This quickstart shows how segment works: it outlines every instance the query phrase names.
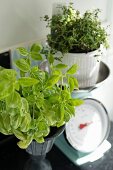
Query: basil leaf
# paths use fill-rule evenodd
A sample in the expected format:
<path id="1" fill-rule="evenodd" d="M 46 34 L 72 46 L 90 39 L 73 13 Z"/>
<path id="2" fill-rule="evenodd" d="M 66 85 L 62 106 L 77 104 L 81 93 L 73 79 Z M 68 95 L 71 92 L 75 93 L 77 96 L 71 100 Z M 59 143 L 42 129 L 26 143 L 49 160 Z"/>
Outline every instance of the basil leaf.
<path id="1" fill-rule="evenodd" d="M 4 98 L 8 97 L 10 95 L 10 93 L 12 93 L 14 89 L 14 87 L 13 84 L 7 84 L 4 86 L 4 90 L 2 92 L 1 89 L 0 90 L 1 92 L 0 92 L 0 100 L 4 99 Z M 5 87 L 5 86 L 7 86 Z M 3 84 L 2 84 L 3 85 Z M 7 87 L 7 88 L 6 88 Z"/>
<path id="2" fill-rule="evenodd" d="M 67 65 L 63 64 L 57 64 L 55 67 L 55 68 L 63 70 L 62 69 L 68 68 L 67 67 Z"/>
<path id="3" fill-rule="evenodd" d="M 59 94 L 53 94 L 55 95 L 51 95 L 48 99 L 49 102 L 53 104 L 58 103 L 59 100 L 60 102 L 60 98 Z"/>
<path id="4" fill-rule="evenodd" d="M 30 137 L 25 140 L 22 140 L 17 143 L 17 144 L 21 149 L 25 149 L 29 146 L 32 141 L 33 137 L 32 139 L 32 136 L 28 136 Z"/>
<path id="5" fill-rule="evenodd" d="M 17 74 L 15 70 L 11 69 L 2 69 L 4 70 L 0 71 L 0 81 L 4 80 L 7 81 L 11 81 L 11 82 L 16 80 L 16 76 Z"/>
<path id="6" fill-rule="evenodd" d="M 64 119 L 64 112 L 65 114 L 64 106 L 65 105 L 61 104 L 60 109 L 61 121 L 65 120 Z"/>
<path id="7" fill-rule="evenodd" d="M 37 53 L 41 51 L 42 50 L 42 46 L 40 44 L 36 43 L 34 43 L 31 47 L 30 51 L 33 52 L 37 52 Z"/>
<path id="8" fill-rule="evenodd" d="M 17 115 L 12 115 L 10 118 L 10 123 L 13 128 L 13 129 L 17 129 L 21 124 L 22 118 L 19 114 L 15 114 Z"/>
<path id="9" fill-rule="evenodd" d="M 15 63 L 18 68 L 22 71 L 24 72 L 28 72 L 30 70 L 30 66 L 26 60 L 27 59 L 20 58 L 22 59 L 16 60 L 16 62 Z"/>
<path id="10" fill-rule="evenodd" d="M 54 56 L 52 54 L 48 54 L 48 59 L 50 64 L 53 64 L 54 60 Z"/>
<path id="11" fill-rule="evenodd" d="M 49 127 L 47 123 L 47 120 L 46 122 L 43 118 L 42 120 L 38 122 L 37 127 L 40 132 L 42 132 L 43 136 L 47 136 L 48 135 L 50 131 Z"/>
<path id="12" fill-rule="evenodd" d="M 79 88 L 78 85 L 79 87 L 77 79 L 73 77 L 68 77 L 68 81 L 70 89 L 70 93 L 71 92 L 75 89 L 78 89 Z"/>
<path id="13" fill-rule="evenodd" d="M 4 114 L 3 118 L 3 122 L 5 129 L 7 129 L 8 132 L 12 131 L 11 130 L 10 122 L 10 118 L 9 115 L 5 114 Z"/>
<path id="14" fill-rule="evenodd" d="M 22 116 L 26 113 L 24 112 L 28 112 L 29 110 L 29 106 L 28 101 L 24 98 L 22 96 L 21 101 L 21 105 L 22 103 L 21 108 L 21 109 L 23 113 Z"/>
<path id="15" fill-rule="evenodd" d="M 79 85 L 78 81 L 75 77 L 71 77 L 71 80 L 72 78 L 75 86 L 74 89 L 79 89 Z"/>
<path id="16" fill-rule="evenodd" d="M 8 107 L 14 108 L 21 107 L 21 99 L 20 94 L 15 91 L 9 95 L 6 99 L 6 103 Z"/>
<path id="17" fill-rule="evenodd" d="M 13 132 L 16 137 L 20 140 L 26 140 L 26 135 L 23 135 L 25 134 L 20 131 L 15 129 L 13 129 Z"/>
<path id="18" fill-rule="evenodd" d="M 27 48 L 21 47 L 17 48 L 17 49 L 20 55 L 25 56 L 27 56 L 29 54 L 27 50 L 25 49 Z"/>
<path id="19" fill-rule="evenodd" d="M 60 70 L 53 70 L 52 74 L 53 72 L 53 75 L 60 75 L 58 76 L 62 75 L 62 72 Z"/>
<path id="20" fill-rule="evenodd" d="M 60 78 L 60 76 L 58 75 L 52 75 L 48 80 L 46 86 L 46 87 L 50 87 L 57 83 L 58 83 L 58 82 Z"/>
<path id="21" fill-rule="evenodd" d="M 1 115 L 0 116 L 0 132 L 4 134 L 4 135 L 8 135 L 9 134 L 5 128 L 3 123 L 3 119 Z"/>
<path id="22" fill-rule="evenodd" d="M 38 137 L 35 135 L 34 139 L 39 143 L 43 143 L 44 141 L 44 137 Z"/>
<path id="23" fill-rule="evenodd" d="M 72 77 L 69 77 L 68 80 L 69 85 L 70 89 L 70 93 L 71 92 L 74 90 L 75 86 L 74 81 Z"/>
<path id="24" fill-rule="evenodd" d="M 75 110 L 74 106 L 70 106 L 69 104 L 66 104 L 65 107 L 64 107 L 66 112 L 71 116 L 75 114 Z"/>
<path id="25" fill-rule="evenodd" d="M 21 127 L 20 125 L 20 130 L 23 132 L 27 132 L 29 130 L 31 121 L 31 117 L 29 113 L 25 113 L 27 114 L 22 118 Z"/>
<path id="26" fill-rule="evenodd" d="M 38 83 L 39 81 L 36 79 L 29 77 L 21 77 L 23 78 L 19 78 L 18 81 L 20 85 L 24 87 L 31 86 Z"/>
<path id="27" fill-rule="evenodd" d="M 35 60 L 42 60 L 42 55 L 36 52 L 30 52 L 31 59 L 32 58 Z"/>
<path id="28" fill-rule="evenodd" d="M 75 65 L 72 65 L 72 67 L 68 69 L 66 73 L 69 74 L 75 74 L 76 73 L 78 69 L 78 65 L 77 64 L 73 64 Z"/>
<path id="29" fill-rule="evenodd" d="M 65 100 L 70 99 L 71 96 L 69 91 L 68 90 L 64 90 L 60 92 L 62 93 L 61 94 L 62 100 Z"/>
<path id="30" fill-rule="evenodd" d="M 79 99 L 69 99 L 68 103 L 73 106 L 78 106 L 84 103 L 84 101 Z"/>

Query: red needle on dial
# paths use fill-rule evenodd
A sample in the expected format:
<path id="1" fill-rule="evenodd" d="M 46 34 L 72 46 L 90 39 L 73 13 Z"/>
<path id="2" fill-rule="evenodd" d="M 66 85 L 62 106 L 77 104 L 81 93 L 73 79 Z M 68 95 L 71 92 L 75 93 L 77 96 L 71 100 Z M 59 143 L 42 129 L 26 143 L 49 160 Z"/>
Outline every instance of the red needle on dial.
<path id="1" fill-rule="evenodd" d="M 84 123 L 79 125 L 79 129 L 82 129 L 86 127 L 92 123 L 93 122 L 88 122 L 90 123 Z"/>

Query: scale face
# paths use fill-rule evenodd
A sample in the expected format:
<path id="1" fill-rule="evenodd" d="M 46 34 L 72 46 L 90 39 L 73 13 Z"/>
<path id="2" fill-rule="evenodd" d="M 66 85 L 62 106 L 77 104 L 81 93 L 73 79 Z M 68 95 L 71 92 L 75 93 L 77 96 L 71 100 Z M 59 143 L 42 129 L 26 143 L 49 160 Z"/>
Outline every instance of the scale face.
<path id="1" fill-rule="evenodd" d="M 102 143 L 107 137 L 109 133 L 110 129 L 110 123 L 108 115 L 106 110 L 102 103 L 96 100 L 91 98 L 86 98 L 88 99 L 84 99 L 84 104 L 83 104 L 80 106 L 76 107 L 76 109 L 75 116 L 67 123 L 66 128 L 66 138 L 73 148 L 81 152 L 88 153 L 92 152 L 97 149 L 96 148 L 102 144 Z"/>

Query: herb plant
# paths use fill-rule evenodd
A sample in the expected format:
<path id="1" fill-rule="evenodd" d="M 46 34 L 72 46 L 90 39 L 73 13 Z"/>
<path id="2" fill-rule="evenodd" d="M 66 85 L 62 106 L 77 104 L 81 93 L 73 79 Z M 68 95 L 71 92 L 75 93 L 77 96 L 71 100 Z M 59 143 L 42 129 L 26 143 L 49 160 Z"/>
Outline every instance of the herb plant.
<path id="1" fill-rule="evenodd" d="M 66 71 L 63 70 L 68 66 L 61 63 L 54 66 L 54 58 L 52 54 L 48 53 L 47 57 L 47 61 L 49 66 L 49 72 L 45 71 L 44 69 L 40 69 L 40 65 L 32 65 L 32 60 L 38 60 L 43 61 L 43 56 L 41 53 L 42 48 L 40 44 L 33 44 L 29 50 L 23 47 L 18 48 L 18 51 L 21 55 L 20 59 L 16 60 L 15 63 L 19 71 L 13 69 L 9 69 L 1 68 L 0 71 L 0 132 L 6 135 L 15 135 L 19 139 L 18 146 L 21 148 L 27 148 L 32 141 L 32 140 L 36 140 L 39 144 L 40 143 L 44 142 L 44 138 L 49 135 L 51 131 L 51 127 L 59 127 L 65 124 L 75 113 L 75 107 L 83 103 L 80 99 L 74 99 L 70 96 L 75 87 L 78 89 L 78 84 L 77 80 L 73 75 L 77 70 L 77 65 L 74 65 Z M 63 82 L 65 78 L 65 83 Z"/>
<path id="2" fill-rule="evenodd" d="M 47 15 L 44 16 L 44 21 L 48 22 L 47 23 L 47 28 L 48 26 L 51 30 L 51 33 L 47 35 L 47 40 L 49 45 L 53 50 L 62 52 L 63 53 L 71 52 L 78 53 L 89 52 L 95 50 L 99 48 L 102 43 L 103 45 L 103 46 L 107 48 L 108 46 L 108 35 L 105 28 L 103 26 L 102 28 L 101 22 L 98 15 L 100 11 L 101 10 L 97 9 L 93 11 L 87 11 L 81 16 L 79 11 L 74 9 L 72 3 L 71 3 L 67 6 L 62 6 L 57 8 L 61 8 L 61 12 L 54 15 L 51 18 Z"/>

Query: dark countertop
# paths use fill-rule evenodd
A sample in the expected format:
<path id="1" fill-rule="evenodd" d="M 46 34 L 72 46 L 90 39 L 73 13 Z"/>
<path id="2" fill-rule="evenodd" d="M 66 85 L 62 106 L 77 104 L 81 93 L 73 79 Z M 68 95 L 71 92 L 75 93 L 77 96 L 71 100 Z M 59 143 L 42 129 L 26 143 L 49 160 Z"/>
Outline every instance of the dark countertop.
<path id="1" fill-rule="evenodd" d="M 16 143 L 15 139 L 10 139 L 9 141 L 4 144 L 0 144 L 0 170 L 113 170 L 113 147 L 100 159 L 92 163 L 88 163 L 81 166 L 77 166 L 75 165 L 67 159 L 67 157 L 54 145 L 52 149 L 47 155 L 46 159 L 43 159 L 43 161 L 38 160 L 32 160 L 28 154 L 25 150 L 21 150 L 16 144 Z M 112 134 L 113 128 L 113 122 L 111 125 L 111 129 L 110 134 L 108 138 L 108 140 L 112 145 L 113 143 L 113 132 Z"/>

